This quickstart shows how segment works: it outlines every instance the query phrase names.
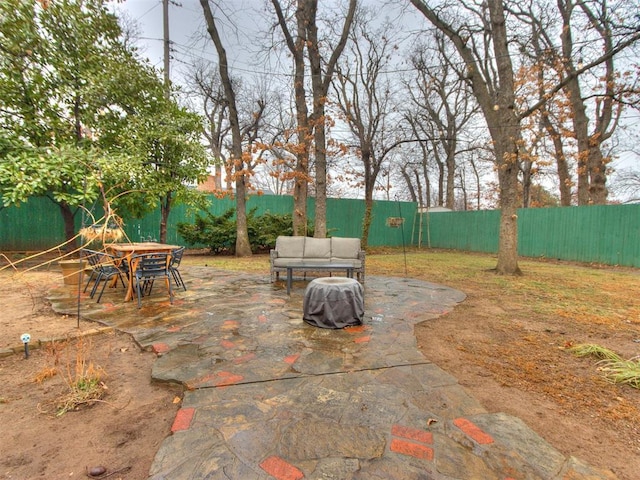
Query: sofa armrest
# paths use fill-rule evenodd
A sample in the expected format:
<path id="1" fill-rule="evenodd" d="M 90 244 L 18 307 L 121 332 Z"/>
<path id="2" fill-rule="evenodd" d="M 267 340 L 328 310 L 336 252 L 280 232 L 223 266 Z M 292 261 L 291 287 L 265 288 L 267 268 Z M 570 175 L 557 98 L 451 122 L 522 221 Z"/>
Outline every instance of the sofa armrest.
<path id="1" fill-rule="evenodd" d="M 279 276 L 274 267 L 274 262 L 278 257 L 278 251 L 274 249 L 270 249 L 270 280 L 272 284 L 278 277 Z"/>
<path id="2" fill-rule="evenodd" d="M 357 273 L 357 279 L 362 283 L 366 282 L 365 281 L 365 258 L 366 254 L 365 250 L 360 250 L 358 253 L 358 258 L 361 262 L 361 267 Z"/>

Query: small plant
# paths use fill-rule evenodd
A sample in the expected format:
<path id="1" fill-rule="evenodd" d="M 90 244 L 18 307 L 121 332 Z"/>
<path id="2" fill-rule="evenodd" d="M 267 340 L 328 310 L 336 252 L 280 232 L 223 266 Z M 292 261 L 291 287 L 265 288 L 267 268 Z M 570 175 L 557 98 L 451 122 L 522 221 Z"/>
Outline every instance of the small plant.
<path id="1" fill-rule="evenodd" d="M 52 378 L 57 375 L 58 371 L 58 369 L 54 367 L 45 367 L 35 375 L 34 381 L 37 383 L 41 383 L 50 378 Z"/>
<path id="2" fill-rule="evenodd" d="M 604 360 L 599 363 L 599 369 L 611 383 L 618 383 L 627 384 L 636 389 L 640 389 L 640 357 L 635 357 L 628 360 Z"/>
<path id="3" fill-rule="evenodd" d="M 567 349 L 579 357 L 593 356 L 601 360 L 598 364 L 598 368 L 611 383 L 618 383 L 627 384 L 635 388 L 640 389 L 640 357 L 635 357 L 629 360 L 624 360 L 616 353 L 604 347 L 594 344 L 579 344 Z"/>
<path id="4" fill-rule="evenodd" d="M 91 404 L 101 399 L 104 395 L 106 391 L 106 387 L 102 380 L 106 373 L 100 366 L 96 366 L 92 361 L 88 359 L 92 344 L 90 340 L 86 340 L 82 337 L 78 337 L 76 345 L 75 359 L 67 359 L 66 366 L 66 371 L 63 377 L 69 389 L 68 394 L 62 397 L 58 402 L 57 416 L 62 415 L 68 411 L 75 410 L 85 404 Z"/>
<path id="5" fill-rule="evenodd" d="M 611 350 L 596 344 L 579 344 L 568 348 L 572 353 L 579 357 L 593 356 L 599 359 L 606 359 L 616 361 L 622 361 L 621 357 Z"/>
<path id="6" fill-rule="evenodd" d="M 51 344 L 47 347 L 46 352 L 54 366 L 47 366 L 36 375 L 34 381 L 42 382 L 55 376 L 62 378 L 66 386 L 65 391 L 52 402 L 51 409 L 56 411 L 56 416 L 61 416 L 67 412 L 76 410 L 84 405 L 90 405 L 102 399 L 106 392 L 107 388 L 103 381 L 106 373 L 102 368 L 89 359 L 92 347 L 91 341 L 80 336 L 75 343 L 75 349 L 68 342 Z"/>

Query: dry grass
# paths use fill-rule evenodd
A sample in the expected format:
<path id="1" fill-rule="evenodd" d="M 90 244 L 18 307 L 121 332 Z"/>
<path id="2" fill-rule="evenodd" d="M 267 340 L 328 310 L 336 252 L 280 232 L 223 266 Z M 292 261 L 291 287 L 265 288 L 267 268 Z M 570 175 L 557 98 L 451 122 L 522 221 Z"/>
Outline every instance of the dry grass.
<path id="1" fill-rule="evenodd" d="M 45 354 L 47 358 L 47 365 L 35 376 L 34 381 L 40 383 L 57 376 L 62 379 L 65 385 L 64 389 L 50 405 L 42 405 L 43 410 L 48 413 L 53 410 L 56 416 L 60 416 L 84 406 L 90 405 L 102 399 L 108 389 L 103 381 L 106 376 L 105 370 L 93 361 L 92 343 L 90 339 L 83 337 L 78 337 L 73 344 L 69 341 L 61 342 L 53 342 L 45 347 Z"/>
<path id="2" fill-rule="evenodd" d="M 606 360 L 621 361 L 620 356 L 616 353 L 609 349 L 595 344 L 579 344 L 574 346 L 569 347 L 568 350 L 574 354 L 579 357 L 591 356 L 602 360 Z"/>
<path id="3" fill-rule="evenodd" d="M 611 359 L 600 362 L 599 370 L 604 373 L 605 376 L 610 382 L 615 383 L 626 384 L 636 389 L 640 389 L 640 356 L 629 360 Z"/>

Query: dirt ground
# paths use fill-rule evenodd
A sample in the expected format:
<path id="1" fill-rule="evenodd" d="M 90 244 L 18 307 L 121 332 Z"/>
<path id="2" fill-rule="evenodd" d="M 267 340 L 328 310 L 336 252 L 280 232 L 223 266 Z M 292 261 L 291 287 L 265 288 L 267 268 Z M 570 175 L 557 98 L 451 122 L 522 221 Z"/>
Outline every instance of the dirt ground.
<path id="1" fill-rule="evenodd" d="M 511 312 L 508 305 L 470 290 L 466 301 L 443 317 L 416 326 L 418 344 L 427 358 L 452 374 L 491 412 L 505 412 L 519 417 L 565 455 L 573 455 L 595 466 L 611 469 L 621 480 L 636 480 L 640 468 L 640 391 L 629 387 L 612 385 L 603 380 L 592 360 L 575 358 L 563 348 L 568 342 L 586 341 L 603 344 L 629 358 L 638 354 L 640 336 L 636 325 L 615 333 L 603 326 L 593 325 L 589 330 L 560 318 L 555 325 L 537 323 L 520 312 Z M 0 479 L 63 478 L 86 478 L 87 468 L 102 465 L 112 474 L 109 479 L 145 479 L 158 446 L 168 434 L 179 405 L 181 391 L 176 387 L 150 383 L 150 369 L 155 357 L 152 353 L 142 352 L 128 336 L 106 331 L 53 347 L 31 350 L 27 359 L 22 351 L 0 358 L 0 420 L 2 427 L 0 438 Z M 42 285 L 60 282 L 59 273 L 38 271 L 11 283 L 1 271 L 3 310 L 0 320 L 0 348 L 21 344 L 19 335 L 29 331 L 33 340 L 77 333 L 76 318 L 53 314 L 42 294 Z M 55 401 L 63 396 L 66 386 L 61 373 L 39 383 L 34 380 L 56 366 L 74 365 L 79 342 L 90 350 L 90 360 L 104 371 L 105 397 L 98 403 L 55 416 Z M 85 333 L 95 329 L 96 324 L 81 322 L 79 331 Z"/>
<path id="2" fill-rule="evenodd" d="M 0 272 L 2 284 L 2 313 L 0 317 L 0 349 L 20 345 L 21 333 L 30 333 L 34 346 L 38 339 L 64 338 L 68 340 L 39 348 L 30 348 L 28 359 L 24 351 L 0 358 L 0 453 L 0 479 L 62 479 L 87 478 L 89 468 L 105 466 L 109 480 L 126 479 L 145 479 L 160 444 L 169 433 L 181 396 L 181 390 L 176 387 L 151 383 L 151 366 L 156 354 L 141 351 L 128 335 L 108 331 L 73 339 L 70 335 L 96 331 L 96 324 L 82 321 L 78 330 L 76 318 L 53 313 L 43 295 L 41 285 L 60 282 L 60 272 L 33 272 L 19 281 L 9 282 L 7 272 Z M 104 394 L 98 403 L 80 405 L 79 410 L 57 415 L 57 403 L 63 399 L 69 390 L 65 378 L 75 373 L 77 354 L 84 351 L 87 364 L 101 370 Z M 48 377 L 55 368 L 58 374 Z"/>
<path id="3" fill-rule="evenodd" d="M 534 320 L 521 316 L 522 312 L 510 312 L 508 304 L 500 304 L 494 299 L 483 297 L 482 292 L 467 291 L 468 298 L 450 313 L 433 321 L 424 322 L 416 327 L 417 343 L 426 357 L 451 374 L 490 412 L 504 412 L 518 417 L 563 454 L 574 456 L 594 466 L 611 470 L 622 480 L 637 480 L 640 476 L 640 390 L 607 382 L 597 370 L 596 359 L 575 357 L 566 351 L 566 346 L 579 343 L 593 343 L 607 347 L 627 358 L 640 355 L 640 332 L 637 326 L 629 324 L 629 330 L 613 332 L 605 326 L 592 325 L 588 330 L 559 317 L 555 325 L 537 324 Z"/>

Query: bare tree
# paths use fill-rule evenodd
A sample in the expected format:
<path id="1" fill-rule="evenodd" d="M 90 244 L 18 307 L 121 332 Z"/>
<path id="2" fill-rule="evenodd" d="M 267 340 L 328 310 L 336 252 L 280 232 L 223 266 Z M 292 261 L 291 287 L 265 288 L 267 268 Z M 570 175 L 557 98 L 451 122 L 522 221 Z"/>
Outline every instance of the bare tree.
<path id="1" fill-rule="evenodd" d="M 296 113 L 298 145 L 296 153 L 296 163 L 294 173 L 294 183 L 293 197 L 294 201 L 293 214 L 293 235 L 305 235 L 307 224 L 307 203 L 309 175 L 309 157 L 311 146 L 311 129 L 306 98 L 304 49 L 306 44 L 306 25 L 309 15 L 305 9 L 307 5 L 300 1 L 295 13 L 296 27 L 296 37 L 291 33 L 286 16 L 278 0 L 272 0 L 280 28 L 283 33 L 287 47 L 293 57 L 294 67 L 293 83 Z"/>
<path id="2" fill-rule="evenodd" d="M 410 160 L 401 166 L 403 173 L 403 177 L 406 182 L 416 181 L 415 187 L 418 192 L 417 201 L 420 207 L 431 207 L 432 203 L 432 187 L 430 179 L 430 172 L 432 169 L 432 160 L 436 162 L 438 174 L 439 196 L 442 188 L 443 169 L 438 167 L 440 167 L 438 155 L 433 149 L 433 144 L 427 140 L 428 136 L 428 131 L 431 126 L 431 124 L 422 121 L 417 112 L 412 109 L 404 113 L 405 121 L 409 127 L 411 132 L 408 137 L 414 139 L 418 147 L 420 153 L 419 160 L 416 160 L 417 155 L 413 149 L 406 157 Z M 408 171 L 414 172 L 413 176 L 404 174 Z M 423 195 L 422 183 L 425 187 Z M 436 203 L 441 204 L 437 200 Z"/>
<path id="3" fill-rule="evenodd" d="M 264 114 L 263 137 L 258 144 L 264 155 L 264 160 L 254 178 L 254 183 L 257 188 L 271 192 L 277 195 L 292 194 L 296 183 L 296 161 L 298 150 L 298 141 L 295 118 L 291 116 L 289 108 L 283 108 L 284 100 L 285 93 L 273 93 L 268 103 L 272 107 Z"/>
<path id="4" fill-rule="evenodd" d="M 550 2 L 523 4 L 515 14 L 528 28 L 523 30 L 524 34 L 515 37 L 523 54 L 521 67 L 519 71 L 519 97 L 522 105 L 533 99 L 537 100 L 541 106 L 527 121 L 526 130 L 528 130 L 532 153 L 537 149 L 536 154 L 529 157 L 522 165 L 523 182 L 523 207 L 528 207 L 530 198 L 529 194 L 534 175 L 544 166 L 544 158 L 547 151 L 554 160 L 561 205 L 567 206 L 571 205 L 572 196 L 571 191 L 573 183 L 571 172 L 571 143 L 569 102 L 565 94 L 560 90 L 553 98 L 545 99 L 550 85 L 556 84 L 560 79 L 556 69 L 560 56 L 553 53 L 549 33 L 558 29 L 557 16 Z M 534 172 L 534 162 L 538 165 Z"/>
<path id="5" fill-rule="evenodd" d="M 617 45 L 608 44 L 603 53 L 585 64 L 573 65 L 572 49 L 564 50 L 563 60 L 571 60 L 562 71 L 562 78 L 547 90 L 539 100 L 525 106 L 520 106 L 516 94 L 516 80 L 512 58 L 518 58 L 509 48 L 511 44 L 507 23 L 506 0 L 488 0 L 480 5 L 474 2 L 444 3 L 436 7 L 430 7 L 422 0 L 411 0 L 412 4 L 439 30 L 453 43 L 467 68 L 466 77 L 486 120 L 494 144 L 496 168 L 499 182 L 499 203 L 501 211 L 497 272 L 505 274 L 520 274 L 517 258 L 517 219 L 518 175 L 522 168 L 522 162 L 528 156 L 522 136 L 522 120 L 529 117 L 543 107 L 553 95 L 565 88 L 572 89 L 571 85 L 581 75 L 601 65 L 608 72 L 607 66 L 614 56 L 637 41 L 640 36 L 640 32 L 631 28 Z M 603 157 L 592 150 L 581 150 L 587 152 L 587 162 L 592 180 L 589 191 L 594 202 L 599 202 L 602 197 L 606 198 L 605 176 Z M 597 130 L 601 136 L 608 132 L 612 118 L 609 111 L 611 104 L 603 102 L 598 104 L 598 118 L 604 128 Z M 576 108 L 580 108 L 581 94 L 577 90 L 569 95 Z M 564 20 L 563 35 L 570 33 L 570 10 L 568 20 Z M 598 17 L 587 9 L 583 12 L 592 22 Z M 559 2 L 561 8 L 576 7 L 573 3 Z M 585 120 L 584 116 L 576 114 L 576 121 Z M 607 33 L 601 32 L 602 38 L 610 38 Z M 564 47 L 571 46 L 572 42 L 563 42 Z M 586 6 L 586 2 L 579 2 L 579 7 Z M 599 5 L 606 8 L 606 2 L 602 1 Z M 576 127 L 576 137 L 581 141 Z"/>
<path id="6" fill-rule="evenodd" d="M 213 159 L 214 174 L 216 190 L 222 190 L 222 167 L 227 164 L 227 146 L 225 142 L 230 134 L 230 125 L 228 119 L 228 111 L 226 98 L 219 74 L 215 71 L 217 66 L 200 62 L 189 71 L 187 80 L 188 84 L 186 101 L 196 110 L 201 111 L 207 121 L 203 127 L 203 134 L 206 140 Z M 227 189 L 231 191 L 231 177 L 227 177 Z"/>
<path id="7" fill-rule="evenodd" d="M 640 171 L 629 168 L 626 169 L 621 169 L 617 174 L 616 188 L 615 189 L 618 194 L 624 197 L 624 203 L 636 203 L 640 202 Z"/>
<path id="8" fill-rule="evenodd" d="M 499 181 L 501 217 L 500 221 L 497 272 L 503 274 L 520 274 L 517 250 L 517 186 L 522 143 L 521 138 L 520 120 L 515 109 L 515 80 L 509 47 L 504 6 L 500 0 L 489 0 L 480 6 L 456 2 L 455 13 L 449 4 L 435 8 L 420 0 L 411 0 L 412 4 L 440 31 L 452 42 L 465 64 L 467 80 L 486 119 L 494 145 L 496 166 Z"/>
<path id="9" fill-rule="evenodd" d="M 596 119 L 593 133 L 589 133 L 589 114 L 584 100 L 575 62 L 583 62 L 581 58 L 576 55 L 573 37 L 576 34 L 572 19 L 575 8 L 580 8 L 588 18 L 593 29 L 600 37 L 604 52 L 611 52 L 613 48 L 613 39 L 606 1 L 594 2 L 594 7 L 601 11 L 592 11 L 585 1 L 561 0 L 557 2 L 563 22 L 561 34 L 563 67 L 568 80 L 565 88 L 571 105 L 574 131 L 578 147 L 578 203 L 581 205 L 606 203 L 607 194 L 606 185 L 606 165 L 609 161 L 603 154 L 601 146 L 611 136 L 619 117 L 621 103 L 614 114 L 614 100 L 613 93 L 615 82 L 614 78 L 615 72 L 613 55 L 604 62 L 604 95 L 600 97 L 595 115 Z"/>
<path id="10" fill-rule="evenodd" d="M 337 68 L 337 74 L 333 83 L 337 99 L 337 107 L 341 113 L 342 118 L 348 126 L 362 164 L 365 192 L 365 212 L 363 221 L 362 240 L 366 247 L 372 216 L 374 189 L 387 155 L 398 145 L 397 126 L 402 117 L 396 112 L 391 80 L 384 72 L 391 64 L 396 47 L 392 34 L 393 28 L 388 23 L 373 29 L 373 13 L 361 11 L 352 29 L 350 47 Z"/>
<path id="11" fill-rule="evenodd" d="M 295 0 L 295 37 L 290 27 L 287 16 L 279 0 L 271 0 L 277 15 L 278 23 L 294 61 L 294 86 L 298 132 L 300 147 L 296 169 L 296 186 L 294 192 L 294 234 L 298 235 L 306 231 L 306 211 L 307 183 L 309 179 L 309 157 L 313 140 L 315 160 L 315 179 L 316 203 L 314 236 L 326 237 L 326 183 L 327 179 L 325 113 L 325 107 L 327 95 L 336 64 L 344 49 L 355 13 L 356 0 L 349 1 L 337 42 L 327 50 L 331 53 L 323 57 L 320 44 L 331 45 L 331 36 L 321 39 L 318 30 L 318 0 Z M 305 68 L 305 50 L 309 61 L 310 78 L 313 106 L 310 114 L 307 105 L 307 94 Z"/>
<path id="12" fill-rule="evenodd" d="M 627 76 L 614 61 L 617 53 L 637 40 L 637 26 L 624 25 L 637 3 L 623 1 L 611 6 L 606 0 L 582 1 L 560 0 L 555 2 L 557 10 L 550 10 L 550 3 L 533 3 L 527 7 L 515 4 L 510 11 L 529 26 L 530 34 L 518 43 L 531 60 L 530 70 L 537 72 L 541 123 L 552 140 L 558 162 L 558 172 L 562 205 L 569 205 L 571 181 L 568 166 L 567 140 L 575 143 L 576 153 L 577 200 L 580 205 L 607 203 L 607 166 L 610 161 L 606 145 L 618 127 L 628 94 L 633 91 Z M 549 94 L 550 89 L 556 91 L 555 97 Z"/>
<path id="13" fill-rule="evenodd" d="M 462 153 L 460 147 L 460 137 L 469 121 L 478 113 L 478 107 L 459 70 L 459 64 L 453 62 L 459 58 L 448 47 L 442 34 L 437 32 L 434 36 L 435 54 L 431 56 L 427 54 L 427 47 L 419 43 L 410 56 L 410 61 L 416 72 L 416 79 L 405 84 L 414 105 L 416 118 L 411 122 L 415 130 L 420 132 L 418 139 L 431 143 L 432 154 L 439 168 L 438 197 L 438 204 L 453 209 L 455 201 L 455 192 L 456 158 Z"/>
<path id="14" fill-rule="evenodd" d="M 236 189 L 236 217 L 237 225 L 236 256 L 252 256 L 251 247 L 248 236 L 246 208 L 246 196 L 247 192 L 242 143 L 242 133 L 240 128 L 238 111 L 236 101 L 236 95 L 229 71 L 226 51 L 220 37 L 214 16 L 207 0 L 200 0 L 203 10 L 209 34 L 215 46 L 219 59 L 219 72 L 227 103 L 229 123 L 232 139 L 230 154 L 230 159 L 233 163 Z"/>

